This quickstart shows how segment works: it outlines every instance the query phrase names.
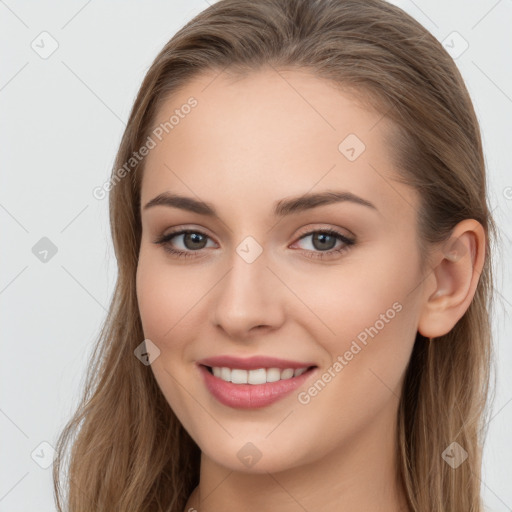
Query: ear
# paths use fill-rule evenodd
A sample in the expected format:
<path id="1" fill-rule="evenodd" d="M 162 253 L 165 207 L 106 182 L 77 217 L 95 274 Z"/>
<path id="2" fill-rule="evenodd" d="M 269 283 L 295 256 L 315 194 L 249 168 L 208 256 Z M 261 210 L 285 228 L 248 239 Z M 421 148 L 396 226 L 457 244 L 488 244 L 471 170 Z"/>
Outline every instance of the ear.
<path id="1" fill-rule="evenodd" d="M 467 310 L 473 298 L 485 260 L 486 235 L 483 226 L 477 221 L 473 219 L 465 219 L 456 225 L 449 240 L 437 251 L 434 259 L 436 263 L 430 274 L 425 281 L 423 303 L 419 319 L 418 330 L 423 336 L 430 338 L 438 337 L 448 333 Z"/>

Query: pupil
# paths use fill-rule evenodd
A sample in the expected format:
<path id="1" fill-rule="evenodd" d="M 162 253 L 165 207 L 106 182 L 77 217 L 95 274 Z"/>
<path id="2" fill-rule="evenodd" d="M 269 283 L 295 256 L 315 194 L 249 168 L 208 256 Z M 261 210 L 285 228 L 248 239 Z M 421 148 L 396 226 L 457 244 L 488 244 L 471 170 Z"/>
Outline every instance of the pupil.
<path id="1" fill-rule="evenodd" d="M 185 245 L 190 249 L 199 249 L 203 248 L 204 244 L 204 240 L 201 240 L 202 236 L 201 234 L 195 233 L 186 233 L 184 238 L 185 242 Z M 187 241 L 191 241 L 192 243 L 192 247 L 188 247 Z M 193 245 L 198 243 L 200 245 L 199 247 L 195 245 Z M 201 243 L 203 243 L 203 246 L 201 246 Z"/>
<path id="2" fill-rule="evenodd" d="M 335 243 L 335 238 L 330 235 L 322 233 L 321 233 L 314 235 L 313 241 L 313 245 L 314 245 L 316 249 L 331 249 L 334 247 L 332 244 L 333 240 Z M 326 247 L 325 245 L 326 243 L 326 239 L 330 239 L 329 238 L 331 239 L 331 244 L 328 243 L 329 241 L 327 240 L 327 246 L 331 245 L 330 247 Z M 316 242 L 318 241 L 320 242 L 320 246 L 318 247 Z"/>

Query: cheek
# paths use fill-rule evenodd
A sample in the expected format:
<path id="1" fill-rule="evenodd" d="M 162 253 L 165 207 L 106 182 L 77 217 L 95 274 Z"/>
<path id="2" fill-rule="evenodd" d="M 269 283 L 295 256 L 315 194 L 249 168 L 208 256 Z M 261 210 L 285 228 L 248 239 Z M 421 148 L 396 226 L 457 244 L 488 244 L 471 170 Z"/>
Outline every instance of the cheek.
<path id="1" fill-rule="evenodd" d="M 158 265 L 152 265 L 148 258 L 140 257 L 137 270 L 136 281 L 137 300 L 142 323 L 145 336 L 153 341 L 160 340 L 172 324 L 172 314 L 174 307 L 172 296 L 165 293 L 168 284 L 166 281 L 165 274 L 162 274 Z"/>
<path id="2" fill-rule="evenodd" d="M 194 323 L 193 318 L 201 299 L 208 290 L 207 283 L 196 273 L 192 274 L 186 271 L 184 267 L 176 267 L 172 269 L 160 261 L 160 257 L 150 257 L 142 253 L 138 265 L 136 280 L 137 300 L 144 332 L 146 337 L 157 340 L 158 344 L 168 344 L 170 340 L 183 338 L 178 333 L 189 331 Z"/>
<path id="3" fill-rule="evenodd" d="M 198 290 L 194 287 L 183 286 L 183 277 L 179 277 L 180 272 L 168 268 L 142 252 L 136 275 L 136 288 L 139 310 L 145 338 L 150 340 L 158 346 L 161 354 L 151 363 L 151 370 L 159 387 L 167 402 L 191 435 L 195 438 L 195 423 L 190 419 L 201 416 L 201 411 L 193 409 L 195 402 L 190 400 L 188 393 L 183 391 L 182 383 L 187 382 L 187 372 L 191 371 L 187 366 L 188 360 L 186 356 L 187 340 L 192 330 L 194 307 L 198 300 Z M 198 392 L 190 387 L 197 383 L 188 381 L 187 388 L 194 396 Z"/>
<path id="4" fill-rule="evenodd" d="M 360 399 L 366 400 L 365 396 L 371 395 L 376 386 L 380 386 L 385 394 L 399 386 L 399 382 L 410 357 L 416 333 L 417 319 L 417 304 L 411 291 L 419 278 L 413 262 L 395 251 L 379 250 L 379 261 L 354 260 L 321 276 L 317 275 L 314 280 L 305 279 L 296 290 L 308 307 L 308 311 L 300 318 L 304 329 L 309 330 L 330 357 L 332 364 L 341 356 L 343 368 L 337 367 L 334 388 L 354 389 L 353 393 Z M 377 393 L 376 400 L 382 400 L 383 396 Z"/>
<path id="5" fill-rule="evenodd" d="M 355 261 L 337 268 L 329 268 L 327 272 L 303 275 L 295 282 L 294 292 L 301 302 L 298 306 L 304 313 L 296 317 L 303 320 L 304 327 L 314 327 L 318 340 L 327 340 L 335 345 L 344 340 L 348 341 L 376 323 L 397 317 L 397 310 L 404 301 L 409 290 L 405 283 L 411 280 L 406 277 L 407 270 L 400 266 L 383 269 L 374 267 L 369 263 L 362 268 L 362 261 Z M 385 319 L 380 320 L 383 314 Z"/>

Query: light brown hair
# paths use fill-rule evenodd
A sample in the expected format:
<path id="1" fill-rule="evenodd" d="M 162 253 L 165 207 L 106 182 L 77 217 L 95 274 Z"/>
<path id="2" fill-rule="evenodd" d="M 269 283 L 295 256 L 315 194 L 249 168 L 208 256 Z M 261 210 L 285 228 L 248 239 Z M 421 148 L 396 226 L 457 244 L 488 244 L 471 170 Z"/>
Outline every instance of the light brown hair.
<path id="1" fill-rule="evenodd" d="M 492 353 L 490 322 L 493 292 L 490 248 L 496 229 L 487 202 L 485 166 L 478 120 L 458 67 L 435 37 L 403 10 L 380 0 L 221 0 L 200 13 L 173 36 L 150 66 L 133 106 L 116 158 L 113 174 L 145 143 L 162 103 L 199 73 L 207 71 L 247 74 L 263 66 L 305 69 L 349 92 L 393 123 L 393 129 L 387 134 L 394 150 L 393 156 L 400 180 L 420 191 L 421 205 L 418 214 L 418 238 L 422 256 L 430 246 L 447 241 L 455 224 L 470 217 L 481 223 L 486 233 L 486 258 L 474 298 L 465 314 L 448 334 L 431 341 L 418 333 L 400 397 L 397 442 L 400 455 L 397 476 L 404 486 L 411 511 L 422 512 L 481 512 L 480 481 L 482 448 L 485 431 Z M 53 476 L 58 510 L 77 512 L 181 512 L 199 477 L 200 452 L 167 403 L 150 369 L 134 357 L 134 350 L 144 339 L 137 303 L 135 281 L 141 237 L 140 190 L 144 161 L 114 185 L 109 194 L 111 231 L 119 271 L 109 311 L 89 365 L 81 403 L 59 437 Z M 455 470 L 440 455 L 454 441 L 467 451 L 468 459 Z M 71 446 L 65 489 L 61 488 L 60 477 L 67 447 Z"/>

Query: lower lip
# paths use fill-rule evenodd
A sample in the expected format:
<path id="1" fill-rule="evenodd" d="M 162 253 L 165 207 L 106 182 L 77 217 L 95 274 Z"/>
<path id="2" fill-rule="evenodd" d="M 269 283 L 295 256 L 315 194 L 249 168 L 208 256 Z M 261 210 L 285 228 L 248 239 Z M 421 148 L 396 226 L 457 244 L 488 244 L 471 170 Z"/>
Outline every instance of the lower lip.
<path id="1" fill-rule="evenodd" d="M 205 366 L 199 364 L 199 369 L 203 377 L 206 386 L 210 392 L 218 401 L 227 406 L 235 408 L 251 409 L 265 407 L 285 397 L 302 385 L 317 368 L 311 368 L 299 376 L 275 382 L 257 385 L 247 384 L 234 384 L 223 380 L 211 374 Z"/>

